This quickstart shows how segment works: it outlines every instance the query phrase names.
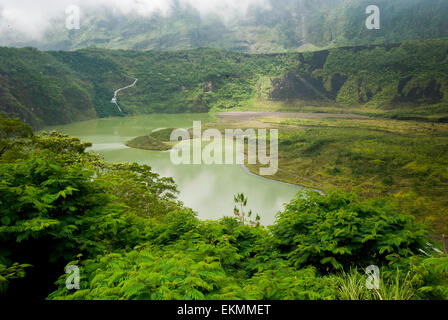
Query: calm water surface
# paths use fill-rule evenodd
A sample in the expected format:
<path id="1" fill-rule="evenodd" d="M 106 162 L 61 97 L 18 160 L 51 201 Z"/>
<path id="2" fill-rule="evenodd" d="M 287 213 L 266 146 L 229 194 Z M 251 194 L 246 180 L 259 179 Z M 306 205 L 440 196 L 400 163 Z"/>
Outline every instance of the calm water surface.
<path id="1" fill-rule="evenodd" d="M 179 198 L 184 204 L 197 212 L 199 219 L 218 219 L 224 216 L 233 216 L 233 198 L 235 194 L 243 192 L 248 198 L 247 208 L 260 215 L 262 224 L 267 225 L 272 224 L 275 220 L 275 214 L 283 208 L 283 204 L 289 202 L 300 189 L 297 187 L 266 179 L 249 174 L 239 165 L 173 165 L 170 160 L 170 153 L 134 149 L 126 147 L 124 143 L 132 138 L 150 133 L 153 129 L 164 128 L 191 128 L 195 120 L 204 123 L 214 120 L 207 114 L 178 114 L 166 115 L 154 114 L 123 118 L 97 119 L 48 128 L 78 137 L 85 141 L 92 142 L 94 151 L 103 155 L 106 160 L 112 162 L 133 162 L 150 165 L 154 171 L 165 177 L 173 177 L 180 191 Z"/>

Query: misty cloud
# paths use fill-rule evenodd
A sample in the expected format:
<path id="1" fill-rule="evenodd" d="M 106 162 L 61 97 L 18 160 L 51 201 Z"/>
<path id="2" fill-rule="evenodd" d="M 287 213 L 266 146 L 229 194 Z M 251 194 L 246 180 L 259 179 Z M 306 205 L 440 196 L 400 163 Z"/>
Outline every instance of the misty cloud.
<path id="1" fill-rule="evenodd" d="M 150 16 L 156 13 L 165 16 L 170 14 L 174 7 L 178 6 L 182 8 L 194 8 L 202 15 L 207 15 L 211 14 L 219 16 L 224 20 L 229 20 L 233 18 L 237 18 L 245 15 L 250 7 L 254 6 L 266 9 L 270 8 L 269 4 L 269 0 L 0 0 L 0 37 L 4 39 L 15 39 L 19 38 L 24 41 L 29 40 L 40 40 L 53 24 L 54 21 L 64 21 L 66 17 L 65 11 L 68 6 L 73 5 L 79 6 L 81 11 L 81 16 L 97 10 L 109 10 L 114 13 L 127 15 L 131 14 L 135 14 L 143 16 Z"/>

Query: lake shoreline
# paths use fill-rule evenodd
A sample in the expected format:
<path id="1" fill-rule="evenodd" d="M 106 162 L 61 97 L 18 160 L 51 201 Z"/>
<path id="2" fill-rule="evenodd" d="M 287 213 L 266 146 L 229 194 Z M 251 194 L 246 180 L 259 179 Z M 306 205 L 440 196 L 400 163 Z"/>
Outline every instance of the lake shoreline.
<path id="1" fill-rule="evenodd" d="M 229 120 L 229 116 L 234 121 L 253 121 L 257 118 L 262 117 L 292 118 L 303 119 L 316 119 L 329 118 L 342 119 L 346 118 L 367 119 L 370 117 L 351 114 L 312 113 L 275 112 L 228 112 L 224 113 L 220 113 L 216 115 L 219 120 L 218 124 L 222 124 L 225 120 Z M 127 147 L 143 150 L 148 150 L 158 152 L 171 152 L 174 146 L 172 142 L 167 142 L 166 138 L 157 142 L 163 144 L 163 148 L 153 142 L 152 141 L 150 146 L 143 146 L 130 142 L 144 138 L 151 138 L 150 134 L 148 135 L 134 138 L 126 143 Z M 247 174 L 286 185 L 299 189 L 311 190 L 321 194 L 325 194 L 323 191 L 317 188 L 289 182 L 280 178 L 270 178 L 256 173 L 252 171 L 245 164 L 241 164 L 242 168 Z M 157 128 L 154 132 L 166 131 L 168 128 Z M 151 140 L 159 140 L 153 138 Z"/>
<path id="2" fill-rule="evenodd" d="M 241 164 L 241 166 L 247 174 L 261 178 L 266 180 L 273 181 L 286 185 L 288 185 L 294 187 L 298 189 L 315 191 L 322 195 L 326 195 L 325 194 L 322 190 L 316 188 L 304 186 L 305 185 L 296 184 L 285 181 L 278 179 L 269 178 L 265 176 L 260 175 L 251 171 L 245 164 Z"/>
<path id="3" fill-rule="evenodd" d="M 241 192 L 249 199 L 248 204 L 252 211 L 260 215 L 262 225 L 272 225 L 275 221 L 275 214 L 283 210 L 285 204 L 290 202 L 296 195 L 299 190 L 297 186 L 281 183 L 275 180 L 267 179 L 259 179 L 253 175 L 246 174 L 239 165 L 173 165 L 168 152 L 142 150 L 126 146 L 126 142 L 135 137 L 147 135 L 155 131 L 157 137 L 162 140 L 166 140 L 165 133 L 169 137 L 168 133 L 157 129 L 164 128 L 189 128 L 195 120 L 204 123 L 214 123 L 218 120 L 208 114 L 152 114 L 129 117 L 121 117 L 83 121 L 61 126 L 47 127 L 47 130 L 56 130 L 60 132 L 93 143 L 92 148 L 88 151 L 100 154 L 105 161 L 112 163 L 134 163 L 151 166 L 153 172 L 162 177 L 172 178 L 177 186 L 178 193 L 177 199 L 197 213 L 197 217 L 202 220 L 218 220 L 225 216 L 232 216 L 234 211 L 234 196 Z"/>

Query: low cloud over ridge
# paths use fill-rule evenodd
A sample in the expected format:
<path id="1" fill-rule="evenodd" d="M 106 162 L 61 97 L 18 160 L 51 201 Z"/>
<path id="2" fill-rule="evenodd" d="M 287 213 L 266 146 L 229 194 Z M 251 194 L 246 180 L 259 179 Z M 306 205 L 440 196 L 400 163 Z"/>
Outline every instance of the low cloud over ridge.
<path id="1" fill-rule="evenodd" d="M 81 10 L 81 14 L 85 14 L 96 10 L 110 10 L 118 14 L 136 14 L 144 16 L 150 16 L 155 13 L 168 16 L 174 7 L 179 7 L 183 8 L 190 7 L 195 9 L 203 15 L 213 14 L 219 16 L 225 20 L 237 17 L 244 16 L 247 11 L 250 7 L 259 7 L 265 9 L 270 9 L 269 0 L 36 0 L 0 0 L 0 38 L 10 38 L 19 36 L 25 40 L 41 40 L 46 31 L 51 27 L 54 20 L 65 20 L 66 15 L 65 11 L 68 6 L 73 5 L 79 6 Z"/>

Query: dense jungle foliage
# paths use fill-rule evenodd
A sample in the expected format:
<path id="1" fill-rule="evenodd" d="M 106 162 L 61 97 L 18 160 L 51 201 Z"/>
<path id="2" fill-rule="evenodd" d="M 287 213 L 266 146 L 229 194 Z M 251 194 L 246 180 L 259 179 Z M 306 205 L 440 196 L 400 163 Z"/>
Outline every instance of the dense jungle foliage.
<path id="1" fill-rule="evenodd" d="M 394 203 L 381 199 L 361 200 L 354 194 L 331 192 L 324 196 L 317 193 L 298 194 L 277 216 L 274 226 L 265 227 L 234 216 L 215 221 L 199 221 L 192 210 L 186 207 L 176 199 L 176 185 L 172 179 L 161 178 L 148 167 L 135 164 L 108 164 L 97 155 L 85 151 L 90 144 L 54 131 L 36 135 L 19 120 L 0 116 L 0 135 L 2 150 L 0 161 L 1 220 L 0 233 L 0 287 L 5 297 L 25 296 L 55 299 L 448 299 L 448 253 L 426 236 L 431 231 L 406 214 L 398 213 Z M 371 264 L 379 265 L 381 273 L 380 290 L 366 290 L 364 269 Z M 64 267 L 72 264 L 80 266 L 80 290 L 68 290 L 65 285 Z M 244 204 L 245 195 L 236 195 L 236 204 Z"/>
<path id="2" fill-rule="evenodd" d="M 353 109 L 358 112 L 397 118 L 411 117 L 434 121 L 445 121 L 448 114 L 448 40 L 429 40 L 420 42 L 406 42 L 401 44 L 342 48 L 319 52 L 251 55 L 206 48 L 186 51 L 164 52 L 146 51 L 115 51 L 99 49 L 88 49 L 71 52 L 41 52 L 31 48 L 18 49 L 0 48 L 0 110 L 12 117 L 18 117 L 35 128 L 90 118 L 148 113 L 206 112 L 212 110 L 257 110 L 270 103 L 286 103 L 289 111 L 297 111 L 304 106 L 314 106 L 314 111 L 325 111 L 324 107 L 333 106 L 341 113 Z M 118 99 L 122 113 L 111 102 L 115 90 L 133 83 L 133 77 L 140 79 L 136 86 L 120 92 Z"/>

